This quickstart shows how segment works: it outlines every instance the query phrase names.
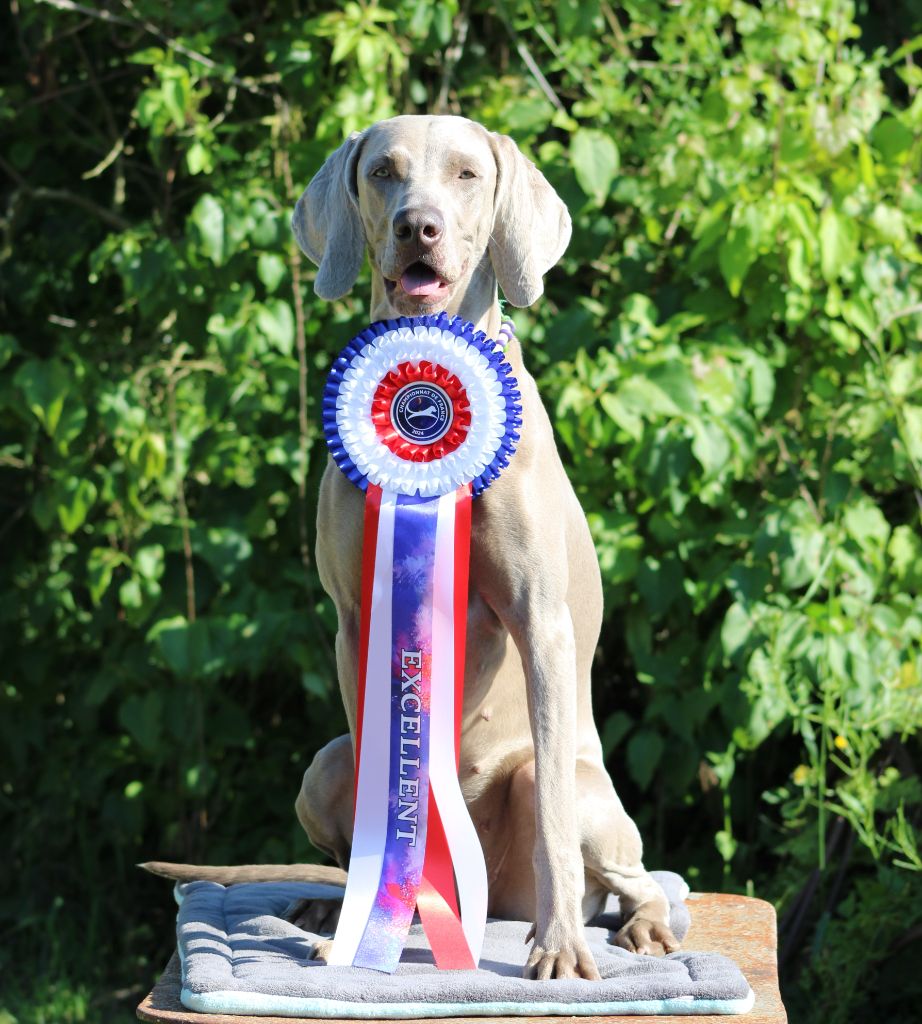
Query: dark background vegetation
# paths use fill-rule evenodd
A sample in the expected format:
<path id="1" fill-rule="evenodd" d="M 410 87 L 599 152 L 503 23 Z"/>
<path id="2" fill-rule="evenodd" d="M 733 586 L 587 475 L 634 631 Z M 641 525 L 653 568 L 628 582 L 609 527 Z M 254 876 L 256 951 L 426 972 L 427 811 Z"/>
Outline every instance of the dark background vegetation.
<path id="1" fill-rule="evenodd" d="M 802 0 L 651 2 L 361 0 L 333 6 L 303 2 L 14 0 L 2 16 L 0 271 L 0 822 L 0 1022 L 125 1020 L 170 953 L 174 915 L 168 886 L 134 869 L 149 857 L 222 862 L 312 859 L 291 808 L 302 772 L 319 746 L 345 729 L 332 667 L 333 612 L 313 569 L 315 494 L 325 459 L 317 405 L 329 358 L 366 320 L 367 278 L 347 301 L 319 303 L 287 227 L 295 197 L 346 133 L 398 112 L 460 112 L 517 138 L 570 205 L 574 240 L 536 307 L 513 313 L 599 549 L 608 609 L 595 672 L 595 707 L 612 776 L 646 838 L 648 865 L 681 870 L 696 888 L 752 892 L 779 907 L 784 994 L 793 1021 L 918 1020 L 922 942 L 919 753 L 922 584 L 922 14 L 919 4 Z"/>

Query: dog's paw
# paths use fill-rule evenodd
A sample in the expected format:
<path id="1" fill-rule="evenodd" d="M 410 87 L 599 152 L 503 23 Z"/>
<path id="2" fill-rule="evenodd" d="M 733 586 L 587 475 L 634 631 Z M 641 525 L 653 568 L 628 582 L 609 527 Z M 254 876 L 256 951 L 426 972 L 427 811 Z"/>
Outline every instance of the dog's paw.
<path id="1" fill-rule="evenodd" d="M 552 940 L 553 930 L 549 929 L 542 941 L 535 940 L 523 972 L 523 978 L 537 980 L 580 978 L 591 980 L 600 980 L 600 976 L 593 956 L 582 934 L 563 937 L 558 931 L 558 941 Z M 536 937 L 536 929 L 532 927 L 526 940 Z"/>
<path id="2" fill-rule="evenodd" d="M 314 899 L 302 899 L 293 901 L 286 907 L 281 916 L 288 922 L 305 931 L 317 934 L 332 934 L 336 930 L 342 905 L 342 900 Z"/>
<path id="3" fill-rule="evenodd" d="M 333 946 L 333 939 L 323 939 L 313 944 L 310 954 L 309 959 L 324 964 L 328 962 Z"/>
<path id="4" fill-rule="evenodd" d="M 660 921 L 655 921 L 636 915 L 614 936 L 614 944 L 631 952 L 649 955 L 660 956 L 679 950 L 680 944 L 668 926 Z"/>

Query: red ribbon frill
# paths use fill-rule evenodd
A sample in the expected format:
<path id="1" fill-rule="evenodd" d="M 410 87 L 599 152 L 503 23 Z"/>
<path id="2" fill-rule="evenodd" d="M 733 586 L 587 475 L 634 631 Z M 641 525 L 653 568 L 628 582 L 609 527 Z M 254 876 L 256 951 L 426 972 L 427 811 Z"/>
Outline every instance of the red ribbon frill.
<path id="1" fill-rule="evenodd" d="M 440 459 L 461 446 L 467 436 L 471 421 L 470 407 L 465 389 L 458 377 L 442 366 L 422 359 L 417 365 L 407 361 L 388 372 L 379 384 L 372 401 L 372 418 L 377 435 L 383 444 L 398 457 L 407 461 L 426 462 Z M 395 428 L 391 416 L 391 409 L 395 396 L 404 386 L 417 382 L 433 383 L 445 392 L 452 404 L 452 423 L 445 435 L 431 444 L 423 444 L 406 440 Z"/>

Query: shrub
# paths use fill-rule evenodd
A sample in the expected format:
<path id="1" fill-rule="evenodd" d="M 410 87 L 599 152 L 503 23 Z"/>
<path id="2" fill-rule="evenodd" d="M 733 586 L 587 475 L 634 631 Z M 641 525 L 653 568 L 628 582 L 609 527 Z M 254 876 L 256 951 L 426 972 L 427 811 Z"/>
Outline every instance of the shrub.
<path id="1" fill-rule="evenodd" d="M 893 23 L 843 0 L 710 0 L 684 5 L 513 2 L 428 5 L 417 0 L 248 7 L 223 0 L 171 8 L 141 0 L 112 9 L 19 0 L 6 37 L 1 115 L 7 132 L 0 391 L 0 594 L 2 799 L 11 889 L 0 898 L 22 960 L 48 963 L 51 976 L 92 977 L 96 946 L 117 927 L 125 953 L 109 981 L 151 977 L 150 960 L 164 957 L 171 935 L 167 895 L 130 866 L 150 856 L 231 861 L 314 857 L 290 810 L 301 772 L 319 746 L 343 730 L 332 653 L 333 613 L 312 565 L 316 486 L 325 461 L 316 402 L 331 354 L 365 322 L 367 280 L 344 302 L 318 303 L 287 226 L 294 198 L 345 133 L 400 111 L 461 111 L 515 137 L 569 202 L 574 240 L 538 306 L 513 313 L 599 549 L 608 611 L 595 675 L 597 715 L 612 775 L 646 836 L 649 863 L 675 866 L 700 886 L 751 890 L 780 904 L 787 963 L 811 960 L 803 973 L 789 972 L 788 1000 L 806 1020 L 865 1008 L 875 970 L 878 1012 L 910 1013 L 876 961 L 919 951 L 912 918 L 891 911 L 919 903 L 918 774 L 922 616 L 922 277 L 922 93 L 912 8 Z M 865 940 L 871 921 L 881 921 L 880 943 Z"/>

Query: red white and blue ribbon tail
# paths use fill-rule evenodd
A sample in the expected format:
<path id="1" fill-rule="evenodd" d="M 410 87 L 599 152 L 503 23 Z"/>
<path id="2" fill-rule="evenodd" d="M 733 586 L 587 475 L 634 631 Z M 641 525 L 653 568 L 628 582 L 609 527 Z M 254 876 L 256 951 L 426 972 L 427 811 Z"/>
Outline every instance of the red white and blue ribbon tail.
<path id="1" fill-rule="evenodd" d="M 516 449 L 521 427 L 521 396 L 502 347 L 464 320 L 442 314 L 374 323 L 353 339 L 334 361 L 323 395 L 324 432 L 333 461 L 351 482 L 366 493 L 361 591 L 354 831 L 347 886 L 329 963 L 395 972 L 417 910 L 438 968 L 473 969 L 480 958 L 487 912 L 487 878 L 482 850 L 458 782 L 472 502 L 497 479 Z M 508 345 L 512 325 L 503 324 L 498 339 Z"/>
<path id="2" fill-rule="evenodd" d="M 367 489 L 363 566 L 363 589 L 360 630 L 359 697 L 356 749 L 355 830 L 344 902 L 329 964 L 367 967 L 390 973 L 396 970 L 413 917 L 418 910 L 438 968 L 474 969 L 481 954 L 487 909 L 487 876 L 481 847 L 462 795 L 457 776 L 467 599 L 471 493 L 468 485 L 441 497 L 421 498 L 392 493 L 370 484 Z"/>

